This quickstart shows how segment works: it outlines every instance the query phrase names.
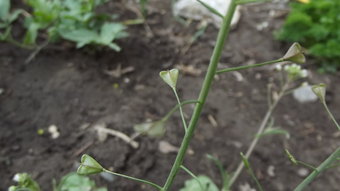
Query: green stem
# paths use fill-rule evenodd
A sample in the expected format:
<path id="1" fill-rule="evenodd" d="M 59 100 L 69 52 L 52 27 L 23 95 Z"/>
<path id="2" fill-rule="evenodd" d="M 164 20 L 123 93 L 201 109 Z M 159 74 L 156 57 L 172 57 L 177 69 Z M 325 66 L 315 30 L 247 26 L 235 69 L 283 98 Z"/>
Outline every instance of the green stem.
<path id="1" fill-rule="evenodd" d="M 340 157 L 340 147 L 334 152 L 323 162 L 307 177 L 293 190 L 296 191 L 300 191 L 304 190 L 307 185 L 311 183 L 321 172 L 328 168 L 328 166 L 332 164 L 333 162 L 337 160 L 338 157 Z"/>
<path id="2" fill-rule="evenodd" d="M 186 134 L 187 130 L 187 126 L 185 118 L 183 112 L 180 99 L 179 98 L 179 97 L 175 88 L 173 88 L 174 93 L 176 97 L 179 107 L 179 109 L 183 125 L 185 132 Z"/>
<path id="3" fill-rule="evenodd" d="M 331 112 L 330 111 L 326 103 L 325 102 L 324 100 L 323 102 L 322 102 L 328 114 L 336 126 L 337 126 L 338 130 L 340 130 L 340 127 L 338 123 Z"/>
<path id="4" fill-rule="evenodd" d="M 309 164 L 302 161 L 297 160 L 297 162 L 296 160 L 297 164 L 299 164 L 308 168 L 312 170 L 318 171 L 317 168 L 316 168 L 313 166 Z"/>
<path id="5" fill-rule="evenodd" d="M 207 97 L 212 83 L 215 75 L 217 66 L 221 56 L 225 42 L 230 30 L 230 26 L 233 15 L 237 6 L 235 3 L 235 0 L 232 0 L 226 15 L 224 18 L 223 23 L 221 27 L 217 38 L 217 42 L 213 52 L 207 72 L 198 99 L 199 103 L 195 106 L 190 123 L 189 122 L 188 130 L 184 137 L 174 163 L 167 179 L 162 190 L 163 191 L 168 191 L 173 183 L 174 180 L 183 162 L 184 157 L 194 133 L 199 118 Z"/>
<path id="6" fill-rule="evenodd" d="M 262 185 L 261 185 L 254 172 L 248 160 L 249 159 L 245 157 L 243 153 L 241 153 L 242 160 L 244 165 L 247 169 L 249 174 L 251 177 L 255 182 L 257 186 L 260 191 L 263 191 Z"/>
<path id="7" fill-rule="evenodd" d="M 162 120 L 166 121 L 167 120 L 168 120 L 173 113 L 182 106 L 184 105 L 196 103 L 200 103 L 199 102 L 198 100 L 186 100 L 188 101 L 184 101 L 179 104 L 178 104 L 174 107 L 164 116 Z"/>
<path id="8" fill-rule="evenodd" d="M 193 173 L 187 168 L 185 166 L 181 165 L 180 167 L 191 176 L 197 181 L 200 186 L 202 191 L 204 191 L 204 188 L 202 184 L 196 175 Z"/>
<path id="9" fill-rule="evenodd" d="M 157 189 L 157 190 L 161 190 L 162 188 L 162 187 L 152 182 L 147 181 L 142 179 L 140 179 L 133 177 L 118 173 L 113 172 L 106 169 L 103 169 L 104 172 L 112 174 L 116 176 L 118 176 L 128 179 L 139 182 L 150 185 L 151 186 Z"/>
<path id="10" fill-rule="evenodd" d="M 267 65 L 281 62 L 286 61 L 282 58 L 274 60 L 261 63 L 249 65 L 241 66 L 230 68 L 223 69 L 216 71 L 216 74 L 219 74 L 227 72 L 242 70 L 251 68 L 264 66 Z"/>
<path id="11" fill-rule="evenodd" d="M 287 89 L 290 82 L 288 81 L 287 81 L 282 88 L 282 89 L 277 97 L 269 108 L 265 116 L 262 121 L 260 126 L 256 134 L 257 135 L 261 135 L 264 131 L 267 124 L 276 106 L 279 102 L 282 97 L 284 96 L 285 92 Z M 240 162 L 239 167 L 238 165 L 237 169 L 230 180 L 229 188 L 230 187 L 231 187 L 238 177 L 242 171 L 244 167 L 244 163 L 242 162 Z M 248 149 L 245 156 L 247 159 L 249 158 L 258 142 L 259 138 L 258 136 L 255 136 Z"/>

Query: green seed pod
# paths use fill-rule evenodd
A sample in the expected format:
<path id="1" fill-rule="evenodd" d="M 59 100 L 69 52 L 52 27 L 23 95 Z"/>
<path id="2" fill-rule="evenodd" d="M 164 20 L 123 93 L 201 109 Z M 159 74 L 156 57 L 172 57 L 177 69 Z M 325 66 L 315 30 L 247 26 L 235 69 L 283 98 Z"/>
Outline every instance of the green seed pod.
<path id="1" fill-rule="evenodd" d="M 165 71 L 161 71 L 159 75 L 160 75 L 160 76 L 163 80 L 165 82 L 172 88 L 175 89 L 176 87 L 178 77 L 179 73 L 179 70 L 177 69 L 170 69 L 172 70 Z"/>
<path id="2" fill-rule="evenodd" d="M 93 158 L 90 156 L 86 154 L 84 154 L 81 158 L 81 163 L 79 167 L 78 168 L 77 173 L 80 175 L 86 175 L 95 174 L 103 172 L 104 168 Z"/>
<path id="3" fill-rule="evenodd" d="M 315 95 L 317 95 L 322 103 L 325 103 L 326 86 L 326 85 L 322 83 L 317 85 L 312 86 L 312 91 L 313 91 Z"/>
<path id="4" fill-rule="evenodd" d="M 304 64 L 306 60 L 304 55 L 304 51 L 300 44 L 298 43 L 293 43 L 293 44 L 288 50 L 284 56 L 283 58 L 284 60 L 293 62 L 299 64 Z"/>

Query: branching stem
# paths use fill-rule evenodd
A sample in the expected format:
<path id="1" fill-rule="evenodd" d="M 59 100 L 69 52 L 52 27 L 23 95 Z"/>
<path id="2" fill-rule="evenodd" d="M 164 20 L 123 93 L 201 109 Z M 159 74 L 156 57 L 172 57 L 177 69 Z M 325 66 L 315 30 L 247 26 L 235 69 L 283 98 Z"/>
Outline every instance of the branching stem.
<path id="1" fill-rule="evenodd" d="M 281 99 L 285 94 L 286 90 L 288 89 L 289 81 L 287 81 L 283 86 L 278 96 L 273 102 L 269 108 L 265 116 L 262 121 L 260 126 L 256 134 L 257 135 L 261 135 L 264 131 L 267 124 L 276 106 Z M 230 188 L 232 185 L 236 180 L 242 171 L 244 167 L 244 163 L 242 162 L 241 161 L 235 172 L 231 178 L 229 186 Z M 245 155 L 246 158 L 249 158 L 258 142 L 259 138 L 259 137 L 256 136 L 251 143 Z"/>
<path id="2" fill-rule="evenodd" d="M 337 148 L 335 152 L 334 152 L 323 162 L 306 178 L 293 190 L 296 191 L 300 191 L 304 190 L 307 186 L 308 185 L 323 171 L 327 169 L 332 163 L 336 161 L 339 156 L 340 158 L 340 147 L 338 148 Z"/>
<path id="3" fill-rule="evenodd" d="M 169 175 L 161 191 L 168 191 L 172 185 L 175 178 L 183 162 L 184 157 L 187 150 L 192 137 L 196 128 L 197 123 L 209 92 L 212 83 L 215 75 L 218 63 L 220 59 L 225 42 L 230 30 L 230 26 L 233 15 L 237 6 L 235 2 L 237 0 L 232 0 L 230 4 L 229 8 L 223 20 L 223 23 L 221 27 L 217 38 L 216 45 L 214 49 L 206 75 L 198 99 L 199 103 L 195 106 L 190 123 L 189 122 L 188 130 L 184 137 L 174 163 L 171 170 Z"/>
<path id="4" fill-rule="evenodd" d="M 252 68 L 263 66 L 267 65 L 281 62 L 286 61 L 282 58 L 278 59 L 269 61 L 256 64 L 247 65 L 235 67 L 223 69 L 216 71 L 216 74 L 219 74 L 227 72 L 242 70 Z"/>
<path id="5" fill-rule="evenodd" d="M 173 89 L 173 91 L 176 97 L 179 107 L 179 109 L 183 125 L 185 132 L 186 134 L 187 130 L 187 125 L 184 114 L 182 109 L 181 102 L 177 93 L 176 89 Z"/>
<path id="6" fill-rule="evenodd" d="M 327 112 L 331 119 L 334 123 L 340 132 L 340 126 L 336 120 L 334 116 L 329 109 L 326 103 L 324 101 L 323 104 Z"/>
<path id="7" fill-rule="evenodd" d="M 104 170 L 102 171 L 113 175 L 122 177 L 128 179 L 139 182 L 150 185 L 151 186 L 157 189 L 157 190 L 161 190 L 162 188 L 162 187 L 152 182 L 137 178 L 133 177 L 118 173 L 110 171 L 106 169 L 102 169 Z"/>

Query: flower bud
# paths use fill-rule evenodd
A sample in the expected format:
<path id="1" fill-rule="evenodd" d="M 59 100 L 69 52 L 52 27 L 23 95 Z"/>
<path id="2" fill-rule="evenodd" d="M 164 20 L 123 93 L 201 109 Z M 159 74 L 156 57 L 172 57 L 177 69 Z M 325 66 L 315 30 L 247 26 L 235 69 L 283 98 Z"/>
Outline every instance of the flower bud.
<path id="1" fill-rule="evenodd" d="M 165 82 L 172 88 L 175 89 L 176 87 L 178 76 L 179 74 L 179 70 L 177 69 L 173 69 L 166 71 L 162 71 L 160 72 L 160 76 L 163 80 Z"/>
<path id="2" fill-rule="evenodd" d="M 86 175 L 95 174 L 103 172 L 104 168 L 93 158 L 90 156 L 86 154 L 84 154 L 81 158 L 81 163 L 79 167 L 78 168 L 77 173 L 80 175 Z"/>

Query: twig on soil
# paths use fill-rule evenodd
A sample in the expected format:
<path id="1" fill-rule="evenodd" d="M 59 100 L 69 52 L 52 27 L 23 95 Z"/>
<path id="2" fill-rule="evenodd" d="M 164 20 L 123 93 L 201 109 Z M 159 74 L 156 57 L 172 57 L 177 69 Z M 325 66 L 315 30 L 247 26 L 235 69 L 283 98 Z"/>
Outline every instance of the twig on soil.
<path id="1" fill-rule="evenodd" d="M 25 61 L 25 64 L 29 64 L 39 53 L 40 51 L 48 45 L 49 41 L 50 40 L 46 40 L 43 44 L 38 46 L 30 55 Z"/>
<path id="2" fill-rule="evenodd" d="M 96 126 L 95 129 L 96 130 L 100 132 L 106 133 L 119 138 L 129 144 L 135 149 L 137 149 L 139 147 L 139 143 L 131 139 L 130 137 L 123 133 L 122 132 L 111 129 L 105 128 L 106 127 Z"/>
<path id="3" fill-rule="evenodd" d="M 81 154 L 95 143 L 92 141 L 90 142 L 89 142 L 75 152 L 72 156 L 73 157 L 79 156 Z"/>

